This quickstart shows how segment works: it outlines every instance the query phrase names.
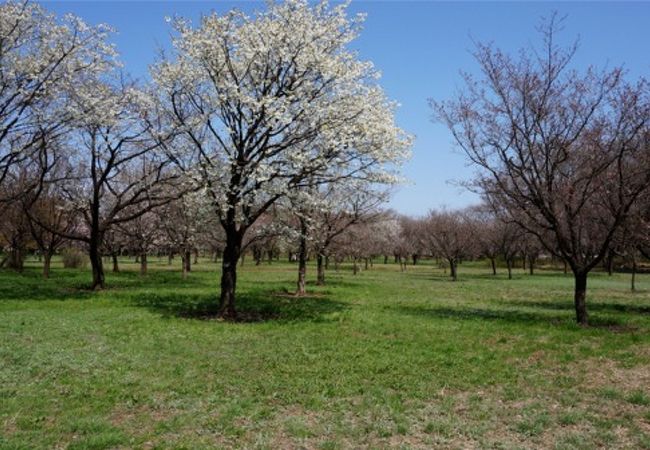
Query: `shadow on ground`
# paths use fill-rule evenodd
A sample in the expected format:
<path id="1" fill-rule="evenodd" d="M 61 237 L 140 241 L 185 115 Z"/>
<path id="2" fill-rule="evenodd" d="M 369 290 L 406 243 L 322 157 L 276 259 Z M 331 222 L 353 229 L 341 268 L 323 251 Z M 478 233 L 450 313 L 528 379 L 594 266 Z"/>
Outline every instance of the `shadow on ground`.
<path id="1" fill-rule="evenodd" d="M 588 302 L 587 307 L 589 311 L 636 314 L 650 315 L 650 305 L 638 305 L 626 303 L 615 303 L 593 302 Z M 574 305 L 570 300 L 564 301 L 537 301 L 515 300 L 503 300 L 498 303 L 504 305 L 510 305 L 516 307 L 538 308 L 543 310 L 560 311 L 574 310 Z"/>
<path id="2" fill-rule="evenodd" d="M 318 294 L 298 296 L 284 292 L 265 290 L 237 293 L 237 317 L 236 322 L 292 321 L 308 321 L 317 322 L 328 321 L 327 315 L 347 308 L 347 304 L 329 299 L 326 295 Z M 171 316 L 207 320 L 217 319 L 218 294 L 160 293 L 150 292 L 138 295 L 133 301 L 135 305 L 145 307 L 164 316 Z"/>
<path id="3" fill-rule="evenodd" d="M 398 313 L 412 316 L 460 320 L 486 320 L 528 325 L 536 324 L 567 327 L 577 327 L 572 309 L 561 314 L 555 313 L 543 313 L 518 309 L 500 309 L 469 307 L 432 307 L 400 305 L 390 308 Z M 636 327 L 629 325 L 622 318 L 614 317 L 600 317 L 592 315 L 590 321 L 590 328 L 605 328 L 615 332 L 634 331 Z M 521 306 L 529 306 L 527 302 L 521 302 Z"/>

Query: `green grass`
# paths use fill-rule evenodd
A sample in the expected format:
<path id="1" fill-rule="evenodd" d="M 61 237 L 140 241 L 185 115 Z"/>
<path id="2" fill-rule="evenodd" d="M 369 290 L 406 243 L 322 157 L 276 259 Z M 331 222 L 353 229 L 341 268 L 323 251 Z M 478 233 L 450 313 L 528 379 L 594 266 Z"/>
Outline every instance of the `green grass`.
<path id="1" fill-rule="evenodd" d="M 122 260 L 122 274 L 107 273 L 108 290 L 93 293 L 84 289 L 89 282 L 88 271 L 65 270 L 55 265 L 51 280 L 42 281 L 35 261 L 22 275 L 0 270 L 0 449 L 55 448 L 84 449 L 127 448 L 463 448 L 650 448 L 650 275 L 638 275 L 637 292 L 629 292 L 629 275 L 595 273 L 589 280 L 588 302 L 593 326 L 584 330 L 574 324 L 571 278 L 550 270 L 530 276 L 517 269 L 513 281 L 501 274 L 493 278 L 484 263 L 463 264 L 456 284 L 431 265 L 410 266 L 404 274 L 394 264 L 378 264 L 354 277 L 346 266 L 340 272 L 328 271 L 328 286 L 309 285 L 309 296 L 298 298 L 286 294 L 294 289 L 296 266 L 284 263 L 256 266 L 247 261 L 239 275 L 238 300 L 245 323 L 226 323 L 210 318 L 218 290 L 217 264 L 202 261 L 184 282 L 176 268 L 154 258 L 147 277 L 139 277 L 136 264 Z"/>

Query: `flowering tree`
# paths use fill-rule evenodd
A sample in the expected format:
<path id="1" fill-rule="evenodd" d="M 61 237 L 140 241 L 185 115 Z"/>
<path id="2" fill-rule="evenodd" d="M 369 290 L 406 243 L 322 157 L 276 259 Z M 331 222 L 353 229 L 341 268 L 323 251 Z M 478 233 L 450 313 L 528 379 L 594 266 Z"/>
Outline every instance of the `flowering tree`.
<path id="1" fill-rule="evenodd" d="M 93 273 L 92 289 L 104 288 L 104 273 L 101 255 L 102 242 L 106 233 L 111 227 L 131 221 L 151 210 L 165 204 L 180 195 L 177 190 L 168 188 L 178 180 L 178 172 L 174 170 L 165 154 L 154 151 L 160 146 L 160 137 L 148 116 L 152 108 L 148 95 L 143 91 L 117 83 L 110 83 L 96 79 L 90 79 L 76 89 L 69 107 L 74 110 L 73 130 L 66 152 L 70 167 L 74 167 L 65 179 L 58 182 L 70 208 L 78 212 L 84 224 L 79 231 L 63 236 L 87 244 Z"/>
<path id="2" fill-rule="evenodd" d="M 523 50 L 514 58 L 488 45 L 479 45 L 475 55 L 484 75 L 480 82 L 467 76 L 465 90 L 455 101 L 433 104 L 439 119 L 450 128 L 457 143 L 475 165 L 480 168 L 474 187 L 481 191 L 492 207 L 503 212 L 504 216 L 538 238 L 547 250 L 567 262 L 573 271 L 575 281 L 574 302 L 577 322 L 587 326 L 586 290 L 588 273 L 603 260 L 617 231 L 625 221 L 634 205 L 650 188 L 650 167 L 648 155 L 650 109 L 648 82 L 626 83 L 621 68 L 601 72 L 592 68 L 581 74 L 569 69 L 576 47 L 559 48 L 554 40 L 558 24 L 554 17 L 543 29 L 543 51 Z"/>
<path id="3" fill-rule="evenodd" d="M 168 149 L 183 168 L 205 188 L 226 235 L 221 281 L 220 316 L 235 318 L 236 267 L 245 233 L 270 206 L 300 186 L 356 178 L 383 182 L 395 180 L 387 166 L 407 156 L 408 138 L 393 122 L 394 105 L 388 101 L 376 83 L 377 73 L 369 62 L 360 62 L 347 46 L 357 35 L 362 18 L 348 19 L 345 4 L 331 8 L 324 2 L 312 6 L 305 0 L 291 0 L 284 3 L 271 3 L 267 10 L 250 16 L 234 10 L 222 16 L 215 13 L 203 18 L 199 27 L 192 27 L 188 21 L 177 19 L 174 24 L 177 35 L 174 40 L 175 56 L 172 60 L 162 60 L 153 71 L 166 121 L 180 133 Z"/>
<path id="4" fill-rule="evenodd" d="M 77 17 L 69 15 L 60 20 L 35 3 L 9 0 L 0 6 L 0 203 L 10 200 L 8 193 L 21 194 L 6 189 L 6 185 L 12 178 L 14 168 L 19 164 L 29 160 L 46 171 L 51 167 L 55 157 L 53 148 L 47 148 L 49 140 L 64 133 L 72 117 L 65 109 L 70 92 L 76 89 L 85 77 L 102 72 L 114 65 L 114 49 L 105 41 L 110 29 L 104 25 L 90 27 Z M 31 189 L 34 185 L 25 185 L 24 189 Z M 31 181 L 39 182 L 38 177 Z"/>

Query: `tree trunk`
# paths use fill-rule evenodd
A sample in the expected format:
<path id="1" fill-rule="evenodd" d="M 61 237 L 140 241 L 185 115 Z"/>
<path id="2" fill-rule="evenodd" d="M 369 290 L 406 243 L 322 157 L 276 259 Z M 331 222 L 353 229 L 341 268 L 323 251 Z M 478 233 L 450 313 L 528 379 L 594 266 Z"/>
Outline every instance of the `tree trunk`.
<path id="1" fill-rule="evenodd" d="M 529 273 L 530 275 L 534 275 L 534 266 L 535 258 L 531 256 L 530 258 L 529 256 Z"/>
<path id="2" fill-rule="evenodd" d="M 22 272 L 24 268 L 24 249 L 20 246 L 12 246 L 9 253 L 8 267 L 18 272 Z"/>
<path id="3" fill-rule="evenodd" d="M 195 249 L 194 254 L 194 264 L 198 264 L 199 257 L 199 253 L 198 249 Z"/>
<path id="4" fill-rule="evenodd" d="M 191 259 L 191 252 L 190 250 L 186 250 L 184 254 L 183 262 L 185 266 L 185 270 L 187 273 L 191 272 L 191 264 L 192 266 Z"/>
<path id="5" fill-rule="evenodd" d="M 577 323 L 583 326 L 588 326 L 588 316 L 586 306 L 587 273 L 579 272 L 574 272 L 575 284 L 574 301 Z"/>
<path id="6" fill-rule="evenodd" d="M 169 252 L 168 257 L 168 265 L 172 265 L 174 257 L 174 256 L 173 252 Z"/>
<path id="7" fill-rule="evenodd" d="M 353 275 L 357 275 L 358 271 L 357 259 L 358 258 L 354 257 L 353 264 Z"/>
<path id="8" fill-rule="evenodd" d="M 457 281 L 457 264 L 455 260 L 453 259 L 449 259 L 450 270 L 450 274 L 452 278 L 453 281 Z"/>
<path id="9" fill-rule="evenodd" d="M 613 252 L 609 251 L 607 257 L 606 261 L 607 271 L 609 276 L 612 276 L 613 272 L 613 265 L 614 257 Z"/>
<path id="10" fill-rule="evenodd" d="M 300 221 L 300 236 L 298 256 L 298 266 L 297 295 L 304 295 L 306 292 L 305 282 L 306 274 L 307 248 L 307 223 L 305 219 L 301 218 Z"/>
<path id="11" fill-rule="evenodd" d="M 238 261 L 241 255 L 241 246 L 243 238 L 243 233 L 230 228 L 230 230 L 226 230 L 226 246 L 224 251 L 222 263 L 221 290 L 218 315 L 225 319 L 236 319 L 235 303 L 236 283 L 237 274 L 236 273 Z"/>
<path id="12" fill-rule="evenodd" d="M 119 271 L 119 265 L 118 260 L 117 253 L 113 253 L 112 256 L 112 270 L 114 273 L 118 273 Z"/>
<path id="13" fill-rule="evenodd" d="M 92 290 L 103 289 L 105 288 L 105 279 L 101 254 L 99 249 L 100 239 L 97 233 L 91 233 L 91 239 L 89 243 L 89 256 L 92 269 L 92 276 L 93 276 L 91 288 Z"/>
<path id="14" fill-rule="evenodd" d="M 323 262 L 324 258 L 322 254 L 318 252 L 317 259 L 317 285 L 321 286 L 325 284 L 325 275 L 324 264 Z"/>
<path id="15" fill-rule="evenodd" d="M 508 279 L 511 280 L 512 278 L 512 261 L 510 258 L 506 258 L 507 267 L 508 273 Z"/>
<path id="16" fill-rule="evenodd" d="M 490 258 L 492 270 L 492 273 L 495 277 L 497 274 L 496 267 L 496 263 L 495 258 Z"/>
<path id="17" fill-rule="evenodd" d="M 388 256 L 386 255 L 384 255 L 384 264 L 387 264 L 388 262 Z"/>
<path id="18" fill-rule="evenodd" d="M 50 275 L 50 271 L 52 254 L 53 252 L 49 251 L 45 251 L 43 255 L 44 257 L 43 268 L 43 272 L 42 274 L 44 279 L 48 279 Z"/>
<path id="19" fill-rule="evenodd" d="M 186 260 L 186 255 L 184 252 L 181 256 L 182 275 L 182 279 L 185 280 L 187 279 L 188 275 Z"/>
<path id="20" fill-rule="evenodd" d="M 147 256 L 146 252 L 143 252 L 140 256 L 140 275 L 142 275 L 142 276 L 146 275 L 148 266 L 147 265 Z"/>
<path id="21" fill-rule="evenodd" d="M 568 274 L 568 266 L 566 261 L 564 259 L 563 264 L 564 262 L 564 266 L 563 270 L 565 275 Z"/>
<path id="22" fill-rule="evenodd" d="M 369 260 L 368 258 L 364 258 L 365 268 L 365 270 L 368 270 L 369 268 Z"/>
<path id="23" fill-rule="evenodd" d="M 635 255 L 633 253 L 632 258 L 632 265 L 631 284 L 631 290 L 635 292 L 635 281 L 637 268 L 636 259 Z"/>

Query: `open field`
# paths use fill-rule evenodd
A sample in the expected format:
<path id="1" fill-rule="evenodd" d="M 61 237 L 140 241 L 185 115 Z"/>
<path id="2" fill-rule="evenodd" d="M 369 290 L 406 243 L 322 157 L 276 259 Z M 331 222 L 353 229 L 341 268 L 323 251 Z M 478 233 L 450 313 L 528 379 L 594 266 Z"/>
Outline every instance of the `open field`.
<path id="1" fill-rule="evenodd" d="M 588 302 L 593 328 L 576 327 L 572 305 L 572 277 L 544 270 L 531 277 L 517 268 L 513 281 L 502 273 L 494 279 L 485 264 L 461 265 L 457 284 L 431 265 L 411 266 L 402 274 L 396 264 L 379 265 L 354 277 L 349 270 L 329 271 L 327 287 L 308 286 L 311 295 L 299 299 L 284 293 L 294 289 L 296 266 L 282 262 L 257 267 L 248 262 L 241 271 L 238 288 L 240 307 L 249 323 L 228 323 L 208 319 L 209 304 L 215 300 L 218 286 L 217 265 L 204 261 L 185 280 L 152 257 L 149 276 L 139 277 L 136 265 L 123 261 L 121 274 L 107 274 L 108 290 L 94 294 L 83 289 L 89 282 L 89 272 L 54 268 L 51 280 L 43 281 L 34 261 L 23 275 L 0 271 L 0 448 L 259 448 L 650 448 L 650 275 L 638 275 L 636 294 L 629 291 L 629 275 L 594 273 L 589 280 Z"/>

